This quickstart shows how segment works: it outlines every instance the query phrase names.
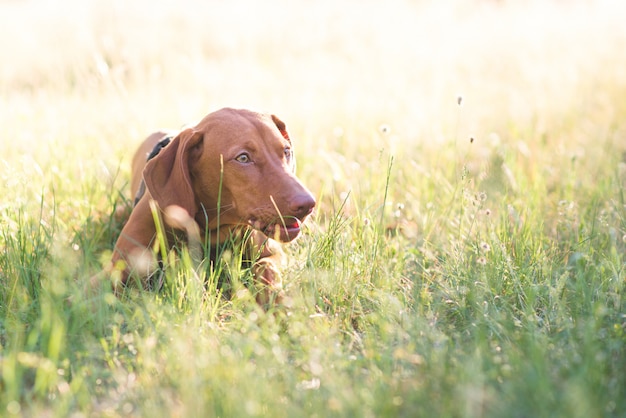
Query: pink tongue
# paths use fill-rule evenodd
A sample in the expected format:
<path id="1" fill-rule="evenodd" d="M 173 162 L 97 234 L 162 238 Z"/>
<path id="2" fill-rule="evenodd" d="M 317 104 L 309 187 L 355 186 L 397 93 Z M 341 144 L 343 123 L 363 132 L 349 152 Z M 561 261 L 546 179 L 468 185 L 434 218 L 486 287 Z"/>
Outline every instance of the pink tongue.
<path id="1" fill-rule="evenodd" d="M 292 224 L 287 225 L 287 227 L 292 228 L 299 228 L 299 221 L 296 219 L 294 219 Z"/>

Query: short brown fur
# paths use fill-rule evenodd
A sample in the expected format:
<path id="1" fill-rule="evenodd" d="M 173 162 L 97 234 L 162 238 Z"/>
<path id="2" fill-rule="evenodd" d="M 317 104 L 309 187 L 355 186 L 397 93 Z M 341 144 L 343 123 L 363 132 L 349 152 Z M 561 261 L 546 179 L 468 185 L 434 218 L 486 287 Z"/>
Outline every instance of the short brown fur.
<path id="1" fill-rule="evenodd" d="M 135 277 L 145 286 L 149 286 L 149 278 L 155 269 L 154 256 L 152 250 L 156 233 L 150 202 L 154 200 L 162 212 L 174 207 L 195 221 L 198 231 L 210 231 L 213 243 L 234 236 L 242 238 L 244 234 L 250 234 L 251 253 L 259 255 L 252 268 L 256 281 L 279 292 L 280 284 L 278 265 L 282 252 L 272 239 L 284 242 L 291 241 L 299 234 L 301 223 L 312 212 L 316 200 L 295 175 L 291 140 L 283 122 L 275 116 L 244 110 L 225 108 L 208 115 L 194 127 L 183 130 L 154 158 L 146 162 L 147 156 L 167 132 L 157 132 L 151 135 L 141 144 L 132 161 L 131 193 L 134 198 L 143 180 L 147 189 L 132 211 L 117 241 L 112 259 L 111 271 L 118 269 L 121 273 L 113 285 L 116 294 L 129 283 L 129 277 Z M 149 268 L 135 260 L 150 257 Z M 181 226 L 171 221 L 167 227 L 171 231 Z M 265 302 L 267 294 L 259 299 Z"/>

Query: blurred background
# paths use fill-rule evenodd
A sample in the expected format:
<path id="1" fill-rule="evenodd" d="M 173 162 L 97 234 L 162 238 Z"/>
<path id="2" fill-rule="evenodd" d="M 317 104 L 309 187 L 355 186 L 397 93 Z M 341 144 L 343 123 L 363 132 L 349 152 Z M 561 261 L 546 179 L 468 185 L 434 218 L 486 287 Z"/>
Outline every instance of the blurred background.
<path id="1" fill-rule="evenodd" d="M 125 120 L 180 124 L 199 118 L 211 110 L 227 105 L 254 107 L 284 114 L 287 121 L 296 120 L 300 130 L 341 127 L 360 130 L 385 123 L 416 139 L 439 140 L 455 129 L 457 96 L 463 96 L 466 128 L 480 135 L 507 119 L 541 124 L 543 119 L 567 110 L 585 97 L 589 112 L 603 111 L 615 84 L 626 85 L 626 6 L 616 1 L 516 1 L 460 0 L 441 2 L 424 0 L 360 1 L 217 1 L 71 0 L 53 1 L 5 0 L 0 2 L 0 85 L 3 125 L 17 117 L 26 119 L 34 112 L 45 112 L 36 105 L 60 97 L 68 117 L 98 119 L 97 112 L 108 116 L 110 125 Z"/>

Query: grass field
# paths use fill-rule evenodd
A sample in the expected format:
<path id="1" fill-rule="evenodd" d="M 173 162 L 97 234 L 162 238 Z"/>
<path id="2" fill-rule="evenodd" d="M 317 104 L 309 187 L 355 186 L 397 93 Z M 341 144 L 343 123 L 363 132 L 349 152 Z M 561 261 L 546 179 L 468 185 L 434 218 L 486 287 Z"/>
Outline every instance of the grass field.
<path id="1" fill-rule="evenodd" d="M 301 1 L 70 1 L 2 0 L 0 8 L 0 416 L 293 417 L 624 417 L 626 410 L 626 6 L 610 1 Z M 183 250 L 168 268 L 166 288 L 160 293 L 136 292 L 118 300 L 110 292 L 86 295 L 85 284 L 107 261 L 120 228 L 114 212 L 128 204 L 129 162 L 135 146 L 154 129 L 188 124 L 225 105 L 271 110 L 287 122 L 296 146 L 299 178 L 315 193 L 319 203 L 303 237 L 285 248 L 290 257 L 284 272 L 288 306 L 264 313 L 240 282 L 250 274 L 227 257 L 220 267 L 230 272 L 236 292 L 223 297 L 207 264 L 194 267 Z"/>

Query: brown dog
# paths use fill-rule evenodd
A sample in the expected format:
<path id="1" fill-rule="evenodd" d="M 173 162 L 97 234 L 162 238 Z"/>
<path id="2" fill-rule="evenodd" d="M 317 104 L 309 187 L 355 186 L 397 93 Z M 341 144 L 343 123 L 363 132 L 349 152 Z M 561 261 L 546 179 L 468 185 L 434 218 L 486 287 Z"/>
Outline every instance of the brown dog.
<path id="1" fill-rule="evenodd" d="M 312 212 L 316 201 L 294 174 L 295 164 L 291 142 L 284 123 L 275 116 L 256 113 L 251 111 L 226 108 L 207 115 L 196 127 L 183 130 L 161 149 L 157 145 L 167 134 L 160 132 L 149 136 L 134 156 L 132 166 L 131 193 L 136 199 L 136 204 L 116 243 L 111 266 L 114 290 L 118 293 L 131 277 L 137 278 L 146 287 L 151 287 L 150 278 L 158 268 L 153 251 L 156 229 L 151 203 L 163 211 L 170 242 L 173 229 L 185 228 L 190 239 L 201 234 L 213 246 L 233 237 L 249 237 L 249 248 L 253 258 L 252 270 L 257 282 L 275 289 L 281 288 L 277 266 L 282 251 L 269 238 L 288 243 L 298 236 L 302 221 Z M 150 152 L 158 154 L 146 162 Z"/>

